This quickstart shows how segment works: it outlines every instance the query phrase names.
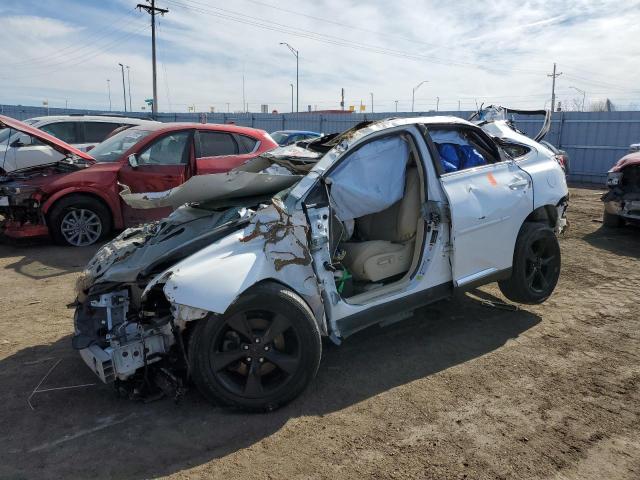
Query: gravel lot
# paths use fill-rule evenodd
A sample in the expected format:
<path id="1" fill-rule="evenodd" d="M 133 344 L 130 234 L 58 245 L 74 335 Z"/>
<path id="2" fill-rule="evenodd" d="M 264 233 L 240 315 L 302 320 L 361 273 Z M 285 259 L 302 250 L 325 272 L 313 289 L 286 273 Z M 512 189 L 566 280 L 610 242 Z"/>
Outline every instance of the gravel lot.
<path id="1" fill-rule="evenodd" d="M 563 268 L 560 282 L 553 297 L 543 305 L 514 311 L 484 306 L 478 298 L 501 298 L 496 285 L 417 311 L 413 318 L 382 329 L 375 327 L 349 338 L 341 347 L 326 348 L 318 376 L 303 396 L 277 413 L 249 415 L 212 407 L 193 389 L 178 406 L 168 399 L 146 404 L 116 398 L 109 386 L 95 385 L 34 395 L 32 411 L 27 402 L 30 393 L 57 360 L 61 361 L 40 389 L 93 383 L 97 381 L 70 346 L 72 328 L 71 311 L 64 306 L 72 301 L 74 280 L 95 249 L 60 248 L 45 244 L 21 246 L 0 245 L 0 478 L 96 478 L 203 477 L 233 479 L 260 478 L 467 478 L 640 479 L 640 228 L 602 229 L 599 190 L 572 189 L 569 217 L 572 226 L 562 240 Z"/>

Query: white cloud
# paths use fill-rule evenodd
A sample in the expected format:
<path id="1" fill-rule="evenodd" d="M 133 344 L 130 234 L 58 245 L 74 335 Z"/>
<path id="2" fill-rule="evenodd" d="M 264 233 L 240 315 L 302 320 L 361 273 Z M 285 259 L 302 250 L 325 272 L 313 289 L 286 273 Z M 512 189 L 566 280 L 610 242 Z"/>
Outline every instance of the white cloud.
<path id="1" fill-rule="evenodd" d="M 160 20 L 158 76 L 160 109 L 169 110 L 169 97 L 173 110 L 186 111 L 189 104 L 203 111 L 214 105 L 217 111 L 241 108 L 244 69 L 246 98 L 254 112 L 262 102 L 282 111 L 290 110 L 290 83 L 295 81 L 295 57 L 278 42 L 287 41 L 300 51 L 300 107 L 338 108 L 340 88 L 346 89 L 347 104 L 369 103 L 373 91 L 376 110 L 393 111 L 397 99 L 401 110 L 410 108 L 411 88 L 422 80 L 430 80 L 416 92 L 416 110 L 433 109 L 439 96 L 441 109 L 471 108 L 477 101 L 536 108 L 542 107 L 550 95 L 550 71 L 554 60 L 564 73 L 557 82 L 558 98 L 566 104 L 579 95 L 568 86 L 582 88 L 591 98 L 608 96 L 622 105 L 640 100 L 640 71 L 633 66 L 639 53 L 640 2 L 540 1 L 457 2 L 448 4 L 418 0 L 362 2 L 351 0 L 273 0 L 224 2 L 216 0 L 158 0 L 171 11 Z M 37 103 L 44 97 L 63 105 L 68 98 L 71 106 L 107 108 L 106 79 L 111 79 L 113 108 L 122 108 L 122 89 L 119 62 L 130 65 L 134 108 L 151 95 L 149 15 L 132 12 L 130 2 L 120 0 L 121 9 L 89 10 L 83 5 L 83 28 L 57 18 L 14 16 L 13 25 L 0 18 L 1 38 L 0 65 L 14 64 L 16 68 L 0 69 L 0 103 Z M 394 56 L 371 52 L 367 46 L 400 53 Z M 235 11 L 242 14 L 244 23 L 232 20 Z M 39 60 L 30 65 L 23 62 L 31 57 Z"/>

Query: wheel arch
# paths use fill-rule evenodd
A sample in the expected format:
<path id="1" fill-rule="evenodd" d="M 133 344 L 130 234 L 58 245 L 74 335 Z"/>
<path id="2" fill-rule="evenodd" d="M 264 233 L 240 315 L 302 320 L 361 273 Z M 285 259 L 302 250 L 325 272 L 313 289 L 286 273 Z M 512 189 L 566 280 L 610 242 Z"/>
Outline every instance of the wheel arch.
<path id="1" fill-rule="evenodd" d="M 115 210 L 110 199 L 100 192 L 93 190 L 88 190 L 66 189 L 58 192 L 47 199 L 42 206 L 42 211 L 48 221 L 51 210 L 62 200 L 74 195 L 91 198 L 101 203 L 106 208 L 110 215 L 111 224 L 111 228 L 121 228 L 122 224 L 122 217 L 119 210 Z"/>
<path id="2" fill-rule="evenodd" d="M 527 223 L 536 222 L 545 223 L 552 228 L 554 228 L 558 219 L 558 212 L 556 206 L 547 204 L 547 205 L 540 206 L 532 211 L 525 219 L 523 223 Z"/>
<path id="3" fill-rule="evenodd" d="M 251 285 L 239 293 L 238 297 L 246 293 L 256 286 L 264 284 L 273 283 L 278 284 L 292 291 L 302 299 L 312 313 L 320 332 L 324 336 L 328 336 L 328 330 L 324 309 L 322 303 L 317 301 L 318 297 L 305 294 L 299 291 L 294 287 L 290 285 L 284 280 L 273 277 L 267 277 Z"/>

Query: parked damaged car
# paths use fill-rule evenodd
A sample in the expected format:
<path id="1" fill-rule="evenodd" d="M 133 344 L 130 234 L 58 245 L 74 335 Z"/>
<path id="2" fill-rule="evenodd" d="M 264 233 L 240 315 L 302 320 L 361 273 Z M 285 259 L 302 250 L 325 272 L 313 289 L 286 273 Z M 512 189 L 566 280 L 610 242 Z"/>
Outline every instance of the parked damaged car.
<path id="1" fill-rule="evenodd" d="M 616 227 L 623 226 L 627 221 L 634 222 L 640 222 L 640 152 L 634 152 L 626 155 L 619 160 L 609 171 L 607 177 L 607 184 L 608 190 L 601 198 L 604 203 L 603 224 L 609 227 Z"/>
<path id="2" fill-rule="evenodd" d="M 277 146 L 265 131 L 231 125 L 148 122 L 142 125 L 128 128 L 113 135 L 87 153 L 83 152 L 44 132 L 11 118 L 0 116 L 0 126 L 24 133 L 55 149 L 63 158 L 52 163 L 13 171 L 0 179 L 0 214 L 5 217 L 4 234 L 11 238 L 36 237 L 50 235 L 53 240 L 61 245 L 80 246 L 91 245 L 110 232 L 165 217 L 171 212 L 171 208 L 135 209 L 123 203 L 118 193 L 124 190 L 131 192 L 157 192 L 176 187 L 196 175 L 228 171 L 254 157 Z"/>
<path id="3" fill-rule="evenodd" d="M 454 292 L 497 281 L 506 298 L 531 305 L 543 302 L 552 294 L 559 276 L 561 263 L 557 234 L 564 228 L 568 193 L 563 171 L 548 150 L 531 144 L 528 154 L 516 163 L 481 127 L 454 117 L 423 117 L 365 122 L 344 133 L 270 151 L 226 173 L 193 177 L 182 186 L 160 193 L 123 193 L 123 201 L 137 208 L 178 207 L 167 219 L 125 231 L 98 251 L 78 281 L 73 346 L 99 378 L 140 395 L 153 390 L 152 378 L 160 388 L 181 390 L 189 379 L 211 402 L 252 410 L 272 410 L 298 396 L 315 375 L 321 358 L 322 336 L 337 343 L 370 325 L 391 323 L 410 316 L 415 308 L 452 296 Z M 502 131 L 502 136 L 523 140 L 514 132 Z"/>

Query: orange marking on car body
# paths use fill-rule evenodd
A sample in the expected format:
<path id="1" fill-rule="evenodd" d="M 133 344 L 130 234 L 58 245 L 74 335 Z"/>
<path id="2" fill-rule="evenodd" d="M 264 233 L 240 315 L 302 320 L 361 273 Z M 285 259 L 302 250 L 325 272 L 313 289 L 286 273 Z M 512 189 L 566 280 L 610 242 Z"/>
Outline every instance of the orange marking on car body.
<path id="1" fill-rule="evenodd" d="M 487 176 L 488 179 L 490 184 L 493 186 L 497 186 L 498 182 L 497 181 L 493 175 L 492 173 L 488 173 Z"/>

